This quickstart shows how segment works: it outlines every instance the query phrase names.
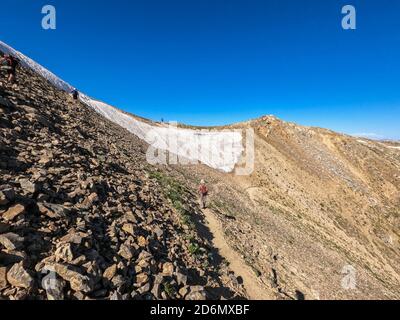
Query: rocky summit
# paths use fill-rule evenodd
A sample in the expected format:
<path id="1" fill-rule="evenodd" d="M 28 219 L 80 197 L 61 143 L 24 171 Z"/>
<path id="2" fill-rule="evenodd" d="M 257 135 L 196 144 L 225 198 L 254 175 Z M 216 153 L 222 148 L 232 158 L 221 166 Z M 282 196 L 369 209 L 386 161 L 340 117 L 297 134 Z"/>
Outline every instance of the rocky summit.
<path id="1" fill-rule="evenodd" d="M 57 89 L 43 78 L 29 69 L 21 67 L 18 71 L 18 82 L 13 86 L 2 80 L 0 84 L 0 298 L 13 300 L 28 299 L 50 300 L 73 299 L 109 299 L 113 300 L 146 299 L 226 299 L 246 297 L 243 287 L 230 277 L 231 272 L 222 259 L 214 259 L 210 241 L 199 233 L 186 217 L 198 214 L 199 208 L 189 190 L 179 185 L 168 194 L 158 180 L 162 174 L 157 168 L 149 166 L 145 160 L 146 147 L 143 142 L 125 130 L 103 118 L 85 105 L 70 98 L 68 94 Z"/>

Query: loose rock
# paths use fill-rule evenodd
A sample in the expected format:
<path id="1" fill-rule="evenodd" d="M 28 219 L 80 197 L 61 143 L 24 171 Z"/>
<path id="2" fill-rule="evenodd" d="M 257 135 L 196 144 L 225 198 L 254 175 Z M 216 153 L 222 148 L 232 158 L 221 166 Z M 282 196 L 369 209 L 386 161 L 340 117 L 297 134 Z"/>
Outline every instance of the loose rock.
<path id="1" fill-rule="evenodd" d="M 62 278 L 70 284 L 71 288 L 75 291 L 87 293 L 91 292 L 93 290 L 91 281 L 90 281 L 89 277 L 86 276 L 76 269 L 73 268 L 73 267 L 62 264 L 54 264 L 53 267 L 55 272 Z"/>
<path id="2" fill-rule="evenodd" d="M 67 215 L 68 211 L 65 207 L 60 205 L 43 202 L 44 203 L 38 203 L 38 206 L 40 213 L 54 219 L 59 218 L 65 218 Z"/>
<path id="3" fill-rule="evenodd" d="M 16 250 L 22 247 L 23 245 L 24 238 L 19 236 L 19 235 L 12 233 L 7 233 L 5 234 L 1 234 L 0 237 L 0 244 L 4 246 L 7 250 Z"/>
<path id="4" fill-rule="evenodd" d="M 31 276 L 23 266 L 23 262 L 19 262 L 21 263 L 16 264 L 8 271 L 7 275 L 7 279 L 10 284 L 15 287 L 23 288 L 27 289 L 32 288 L 34 284 L 34 280 Z"/>
<path id="5" fill-rule="evenodd" d="M 7 287 L 8 283 L 7 278 L 7 268 L 5 267 L 0 267 L 0 290 L 2 290 Z"/>
<path id="6" fill-rule="evenodd" d="M 25 208 L 23 205 L 19 204 L 16 205 L 10 208 L 3 214 L 3 218 L 7 221 L 9 221 L 13 220 L 20 215 L 25 213 Z"/>

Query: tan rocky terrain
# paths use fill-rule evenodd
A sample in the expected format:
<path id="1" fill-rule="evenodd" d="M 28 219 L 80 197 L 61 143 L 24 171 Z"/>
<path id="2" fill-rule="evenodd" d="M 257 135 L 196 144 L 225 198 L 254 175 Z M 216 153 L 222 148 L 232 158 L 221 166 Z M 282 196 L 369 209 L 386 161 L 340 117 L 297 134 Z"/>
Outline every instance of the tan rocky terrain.
<path id="1" fill-rule="evenodd" d="M 205 167 L 184 169 L 177 167 L 182 181 L 191 181 L 193 189 L 201 178 L 206 178 L 212 190 L 210 204 L 213 214 L 219 219 L 228 242 L 254 271 L 260 285 L 268 292 L 277 292 L 278 296 L 299 299 L 390 299 L 400 298 L 400 232 L 400 151 L 396 142 L 380 142 L 356 138 L 323 129 L 305 127 L 281 121 L 270 116 L 230 127 L 252 127 L 255 131 L 255 170 L 253 174 L 243 177 L 218 173 Z M 353 285 L 345 285 L 350 278 L 354 278 Z"/>
<path id="2" fill-rule="evenodd" d="M 29 70 L 21 68 L 18 85 L 14 88 L 2 81 L 0 89 L 0 296 L 5 299 L 200 299 L 204 298 L 299 299 L 395 299 L 400 297 L 399 237 L 400 217 L 400 144 L 393 142 L 379 142 L 343 135 L 323 129 L 305 127 L 281 121 L 270 116 L 225 128 L 253 128 L 255 132 L 255 170 L 249 177 L 223 173 L 205 166 L 150 166 L 145 160 L 146 144 L 129 132 L 106 120 L 82 103 L 74 103 L 68 96 Z M 202 213 L 197 203 L 197 188 L 200 179 L 206 179 L 210 189 L 209 208 Z"/>

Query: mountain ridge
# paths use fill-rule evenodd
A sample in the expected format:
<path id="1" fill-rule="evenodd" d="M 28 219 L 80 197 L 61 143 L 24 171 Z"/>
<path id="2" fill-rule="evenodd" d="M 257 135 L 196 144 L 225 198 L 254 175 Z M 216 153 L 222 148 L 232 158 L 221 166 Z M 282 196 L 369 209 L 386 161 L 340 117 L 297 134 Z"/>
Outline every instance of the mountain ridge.
<path id="1" fill-rule="evenodd" d="M 20 59 L 24 65 L 30 68 L 45 78 L 58 88 L 67 92 L 70 92 L 74 87 L 69 84 L 47 69 L 28 57 L 1 41 L 0 42 L 0 51 L 7 53 L 12 54 Z M 216 126 L 201 126 L 189 125 L 182 123 L 178 123 L 179 126 L 195 129 L 220 129 L 239 126 L 254 122 L 270 117 L 284 122 L 289 124 L 293 124 L 309 128 L 322 129 L 329 130 L 335 132 L 334 130 L 329 129 L 316 126 L 308 126 L 302 125 L 292 122 L 287 122 L 272 115 L 262 115 L 256 118 L 244 120 L 234 123 L 225 124 Z M 159 122 L 139 116 L 109 104 L 99 99 L 92 98 L 85 94 L 83 94 L 83 102 L 90 104 L 90 102 L 98 102 L 112 107 L 139 120 L 155 124 Z M 353 136 L 353 135 L 337 132 L 339 134 Z M 375 139 L 369 139 L 365 137 L 365 139 L 373 140 Z M 386 140 L 384 139 L 376 139 L 379 140 Z"/>

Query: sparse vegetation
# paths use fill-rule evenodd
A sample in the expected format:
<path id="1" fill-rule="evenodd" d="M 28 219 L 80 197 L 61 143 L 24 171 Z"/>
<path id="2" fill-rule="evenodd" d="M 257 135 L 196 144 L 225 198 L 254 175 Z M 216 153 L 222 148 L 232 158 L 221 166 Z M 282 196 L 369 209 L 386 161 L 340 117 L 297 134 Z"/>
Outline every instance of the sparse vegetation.
<path id="1" fill-rule="evenodd" d="M 192 219 L 191 213 L 184 207 L 185 200 L 188 196 L 188 190 L 185 188 L 178 182 L 172 178 L 158 171 L 154 171 L 150 173 L 150 178 L 156 179 L 163 189 L 165 195 L 171 202 L 173 206 L 176 210 L 181 216 L 181 220 L 182 224 L 187 225 L 190 229 L 194 229 L 195 225 Z"/>
<path id="2" fill-rule="evenodd" d="M 164 282 L 163 285 L 163 290 L 169 297 L 173 297 L 175 295 L 176 291 L 175 287 L 170 283 L 168 282 Z"/>
<path id="3" fill-rule="evenodd" d="M 188 248 L 189 252 L 193 255 L 195 255 L 199 254 L 200 250 L 200 246 L 197 243 L 193 242 L 189 244 Z"/>
<path id="4" fill-rule="evenodd" d="M 225 215 L 234 217 L 236 216 L 232 211 L 232 205 L 228 205 L 228 204 L 218 199 L 213 199 L 210 204 L 210 208 L 218 212 L 222 212 Z"/>

